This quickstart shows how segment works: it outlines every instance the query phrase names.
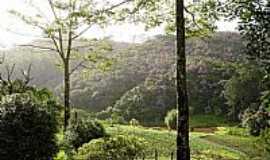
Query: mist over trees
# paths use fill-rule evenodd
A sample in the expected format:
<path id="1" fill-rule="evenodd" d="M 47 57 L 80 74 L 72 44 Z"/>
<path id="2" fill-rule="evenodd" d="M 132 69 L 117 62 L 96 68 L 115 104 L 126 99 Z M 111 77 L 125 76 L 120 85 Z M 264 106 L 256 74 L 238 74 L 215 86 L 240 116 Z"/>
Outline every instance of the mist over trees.
<path id="1" fill-rule="evenodd" d="M 108 55 L 116 59 L 115 64 L 107 71 L 94 70 L 90 73 L 86 73 L 78 71 L 72 78 L 71 85 L 71 100 L 72 106 L 86 109 L 89 111 L 100 112 L 110 106 L 115 107 L 115 109 L 120 110 L 127 121 L 133 118 L 138 118 L 138 120 L 149 119 L 149 123 L 156 124 L 163 121 L 163 118 L 169 110 L 175 107 L 175 101 L 174 68 L 175 57 L 174 54 L 174 36 L 157 36 L 141 44 L 130 44 L 110 41 L 112 49 Z M 225 95 L 231 95 L 229 87 L 238 76 L 239 73 L 247 74 L 245 70 L 249 70 L 242 61 L 245 55 L 240 52 L 244 47 L 244 43 L 240 41 L 240 35 L 236 33 L 224 32 L 214 34 L 208 38 L 193 38 L 187 41 L 187 58 L 188 84 L 190 100 L 190 108 L 191 114 L 198 114 L 213 113 L 218 115 L 227 112 L 229 115 L 232 98 Z M 63 89 L 61 72 L 61 68 L 56 66 L 57 60 L 49 54 L 44 54 L 40 51 L 28 48 L 16 48 L 5 53 L 6 57 L 6 64 L 16 63 L 21 68 L 26 68 L 30 63 L 33 65 L 31 74 L 34 79 L 30 83 L 39 87 L 47 87 L 53 90 L 54 93 L 60 97 Z M 126 115 L 128 108 L 133 109 L 144 115 L 142 119 L 133 115 L 129 111 L 130 116 Z M 158 116 L 146 114 L 148 109 L 151 112 L 156 109 L 161 110 L 156 112 Z M 253 102 L 255 103 L 260 90 L 254 94 L 254 100 L 250 102 L 246 101 L 248 105 Z M 251 79 L 252 84 L 247 86 L 255 87 L 258 80 Z M 20 70 L 16 69 L 13 77 L 20 77 Z M 5 68 L 3 64 L 1 69 L 4 77 L 5 75 Z M 256 63 L 249 67 L 256 69 Z M 252 92 L 247 92 L 245 87 L 243 92 L 248 94 Z M 258 75 L 254 77 L 260 79 Z M 235 80 L 239 83 L 242 81 Z"/>

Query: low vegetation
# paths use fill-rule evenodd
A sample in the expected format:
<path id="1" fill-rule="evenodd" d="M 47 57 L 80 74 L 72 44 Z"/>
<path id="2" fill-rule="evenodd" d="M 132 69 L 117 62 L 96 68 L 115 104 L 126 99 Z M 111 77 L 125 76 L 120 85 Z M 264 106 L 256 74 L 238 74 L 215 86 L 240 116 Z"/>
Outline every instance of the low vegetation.
<path id="1" fill-rule="evenodd" d="M 102 124 L 96 121 L 92 120 L 86 120 L 80 119 L 74 122 L 71 122 L 65 133 L 65 140 L 68 146 L 70 146 L 74 149 L 76 150 L 84 144 L 89 142 L 92 140 L 107 136 L 104 128 Z"/>
<path id="2" fill-rule="evenodd" d="M 129 136 L 113 134 L 117 136 L 115 136 L 99 139 L 94 140 L 86 144 L 84 144 L 80 149 L 79 147 L 78 153 L 74 156 L 74 160 L 104 160 L 108 159 L 113 160 L 126 160 L 141 159 L 146 156 L 145 155 L 146 146 L 146 142 L 143 138 L 139 138 L 135 136 Z"/>
<path id="3" fill-rule="evenodd" d="M 0 156 L 2 160 L 12 160 L 10 159 L 23 160 L 25 159 L 30 160 L 34 160 L 38 159 L 42 160 L 46 160 L 53 156 L 58 152 L 58 148 L 55 135 L 58 131 L 58 124 L 53 114 L 45 110 L 40 104 L 35 102 L 28 94 L 13 94 L 8 96 L 3 97 L 0 106 Z"/>
<path id="4" fill-rule="evenodd" d="M 229 135 L 227 131 L 231 128 L 226 128 L 219 128 L 214 132 L 207 133 L 209 131 L 199 132 L 191 132 L 191 143 L 192 155 L 193 159 L 198 160 L 214 160 L 218 159 L 227 160 L 235 160 L 250 159 L 259 158 L 263 159 L 265 155 L 260 149 L 255 147 L 257 139 L 251 136 Z M 148 159 L 155 159 L 155 152 L 157 152 L 159 159 L 164 160 L 171 158 L 172 154 L 175 155 L 175 145 L 176 132 L 167 130 L 162 128 L 160 129 L 153 128 L 135 127 L 119 125 L 113 127 L 107 126 L 108 133 L 114 135 L 123 135 L 127 137 L 132 136 L 136 136 L 145 139 L 147 146 L 145 150 Z M 241 131 L 241 129 L 238 130 Z"/>

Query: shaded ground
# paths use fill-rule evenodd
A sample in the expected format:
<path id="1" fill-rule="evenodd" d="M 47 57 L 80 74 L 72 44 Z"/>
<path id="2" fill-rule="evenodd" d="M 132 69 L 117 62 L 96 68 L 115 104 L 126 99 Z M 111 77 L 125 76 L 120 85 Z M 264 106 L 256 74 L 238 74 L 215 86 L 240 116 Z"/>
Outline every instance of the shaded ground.
<path id="1" fill-rule="evenodd" d="M 209 128 L 205 127 L 201 127 L 203 128 L 191 128 L 191 132 L 195 132 L 210 133 L 214 133 L 219 130 L 218 129 L 217 127 L 207 127 Z"/>

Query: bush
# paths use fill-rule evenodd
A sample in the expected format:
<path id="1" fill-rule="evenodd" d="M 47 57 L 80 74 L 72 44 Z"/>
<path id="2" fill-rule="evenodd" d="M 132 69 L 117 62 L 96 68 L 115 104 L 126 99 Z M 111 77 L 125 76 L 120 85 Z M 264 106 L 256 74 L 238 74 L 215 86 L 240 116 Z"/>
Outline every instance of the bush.
<path id="1" fill-rule="evenodd" d="M 132 136 L 128 137 L 122 136 L 114 136 L 116 137 L 103 138 L 91 141 L 90 143 L 83 145 L 80 149 L 79 147 L 78 153 L 74 157 L 75 160 L 127 160 L 132 160 L 142 158 L 144 155 L 145 145 L 146 145 L 144 140 L 143 139 Z"/>
<path id="2" fill-rule="evenodd" d="M 111 116 L 114 112 L 114 108 L 110 106 L 106 109 L 101 111 L 96 114 L 96 117 L 101 120 L 107 120 L 111 118 Z"/>
<path id="3" fill-rule="evenodd" d="M 53 157 L 57 151 L 57 146 L 55 138 L 55 135 L 57 131 L 57 125 L 54 118 L 51 114 L 38 104 L 34 103 L 29 95 L 23 94 L 13 94 L 15 95 L 10 95 L 3 98 L 0 104 L 0 154 L 1 160 L 41 160 L 47 160 Z"/>
<path id="4" fill-rule="evenodd" d="M 69 158 L 67 154 L 62 150 L 60 151 L 59 151 L 53 159 L 54 160 L 68 160 Z"/>
<path id="5" fill-rule="evenodd" d="M 234 136 L 246 137 L 250 136 L 246 128 L 232 127 L 227 127 L 226 130 L 226 134 Z"/>
<path id="6" fill-rule="evenodd" d="M 74 148 L 72 149 L 77 149 L 83 145 L 85 143 L 87 143 L 94 139 L 100 138 L 106 136 L 106 133 L 104 128 L 102 124 L 96 121 L 90 120 L 78 120 L 78 121 L 74 123 L 70 123 L 70 124 L 65 134 L 65 138 L 67 142 L 67 144 L 72 146 Z"/>
<path id="7" fill-rule="evenodd" d="M 139 121 L 133 118 L 134 119 L 131 119 L 129 123 L 130 125 L 136 127 L 134 126 L 139 126 L 140 122 L 139 124 Z"/>
<path id="8" fill-rule="evenodd" d="M 251 135 L 255 136 L 259 136 L 261 133 L 263 131 L 268 128 L 270 128 L 270 112 L 261 107 L 258 111 L 250 110 L 246 110 L 242 117 L 242 122 L 244 126 L 248 128 Z"/>
<path id="9" fill-rule="evenodd" d="M 172 110 L 168 112 L 166 117 L 165 118 L 165 124 L 167 125 L 168 129 L 173 130 L 175 130 L 177 127 L 177 117 L 178 111 L 175 109 Z"/>

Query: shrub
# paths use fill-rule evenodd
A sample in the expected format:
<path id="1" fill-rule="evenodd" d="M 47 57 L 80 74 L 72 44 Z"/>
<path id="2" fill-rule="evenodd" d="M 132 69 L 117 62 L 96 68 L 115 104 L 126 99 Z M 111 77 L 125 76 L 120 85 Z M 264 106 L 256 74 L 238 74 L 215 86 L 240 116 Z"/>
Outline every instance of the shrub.
<path id="1" fill-rule="evenodd" d="M 120 116 L 117 112 L 113 112 L 115 113 L 112 113 L 111 118 L 111 123 L 112 125 L 117 124 L 126 124 L 126 122 L 122 116 Z"/>
<path id="2" fill-rule="evenodd" d="M 110 119 L 112 114 L 113 114 L 114 110 L 114 108 L 110 106 L 106 109 L 101 111 L 96 114 L 96 117 L 101 120 L 106 120 Z"/>
<path id="3" fill-rule="evenodd" d="M 96 121 L 90 120 L 78 120 L 78 121 L 74 123 L 70 123 L 70 124 L 65 134 L 65 138 L 67 142 L 67 144 L 72 146 L 74 149 L 78 149 L 80 147 L 85 143 L 87 143 L 93 139 L 101 138 L 102 137 L 106 136 L 106 133 L 104 128 L 102 124 Z"/>
<path id="4" fill-rule="evenodd" d="M 54 156 L 57 151 L 57 146 L 55 138 L 55 134 L 57 131 L 57 125 L 54 118 L 51 114 L 38 104 L 34 103 L 29 95 L 23 94 L 13 94 L 15 95 L 10 95 L 3 98 L 0 104 L 0 154 L 1 160 L 41 160 L 47 160 Z"/>
<path id="5" fill-rule="evenodd" d="M 129 123 L 130 125 L 136 127 L 134 126 L 139 126 L 140 122 L 139 124 L 139 121 L 133 118 L 134 119 L 131 119 Z"/>
<path id="6" fill-rule="evenodd" d="M 144 140 L 143 139 L 132 136 L 128 137 L 122 136 L 117 136 L 113 137 L 103 138 L 95 140 L 94 140 L 89 143 L 84 145 L 80 148 L 79 148 L 78 152 L 74 157 L 75 160 L 128 160 L 132 160 L 142 158 L 144 155 L 145 145 L 146 145 Z"/>
<path id="7" fill-rule="evenodd" d="M 255 136 L 259 136 L 261 133 L 263 131 L 268 128 L 270 128 L 270 112 L 261 107 L 258 111 L 250 110 L 246 110 L 242 117 L 242 122 L 244 126 L 248 128 L 251 135 Z"/>
<path id="8" fill-rule="evenodd" d="M 122 117 L 119 110 L 114 108 L 110 106 L 107 109 L 97 113 L 96 116 L 96 118 L 100 120 L 104 120 L 111 124 L 111 126 L 114 126 L 114 124 L 127 124 L 127 123 L 123 116 Z"/>
<path id="9" fill-rule="evenodd" d="M 173 130 L 175 130 L 177 126 L 177 115 L 178 113 L 176 109 L 174 109 L 168 112 L 166 117 L 165 118 L 165 124 L 167 125 L 168 129 Z"/>
<path id="10" fill-rule="evenodd" d="M 155 80 L 156 76 L 151 76 L 147 78 L 144 84 L 139 85 L 128 91 L 118 100 L 115 103 L 113 108 L 117 110 L 118 113 L 123 117 L 126 122 L 129 122 L 133 118 L 137 119 L 143 126 L 159 126 L 164 123 L 164 118 L 167 112 L 173 108 L 169 107 L 172 106 L 176 103 L 173 98 L 175 94 L 174 87 L 170 85 L 172 81 L 168 82 L 167 76 L 163 77 L 158 76 L 159 78 Z"/>
<path id="11" fill-rule="evenodd" d="M 69 159 L 67 154 L 62 150 L 60 151 L 59 151 L 53 159 L 54 160 L 68 160 Z"/>
<path id="12" fill-rule="evenodd" d="M 235 136 L 246 137 L 250 136 L 247 129 L 246 128 L 232 127 L 226 127 L 225 129 L 225 133 L 229 135 Z"/>

